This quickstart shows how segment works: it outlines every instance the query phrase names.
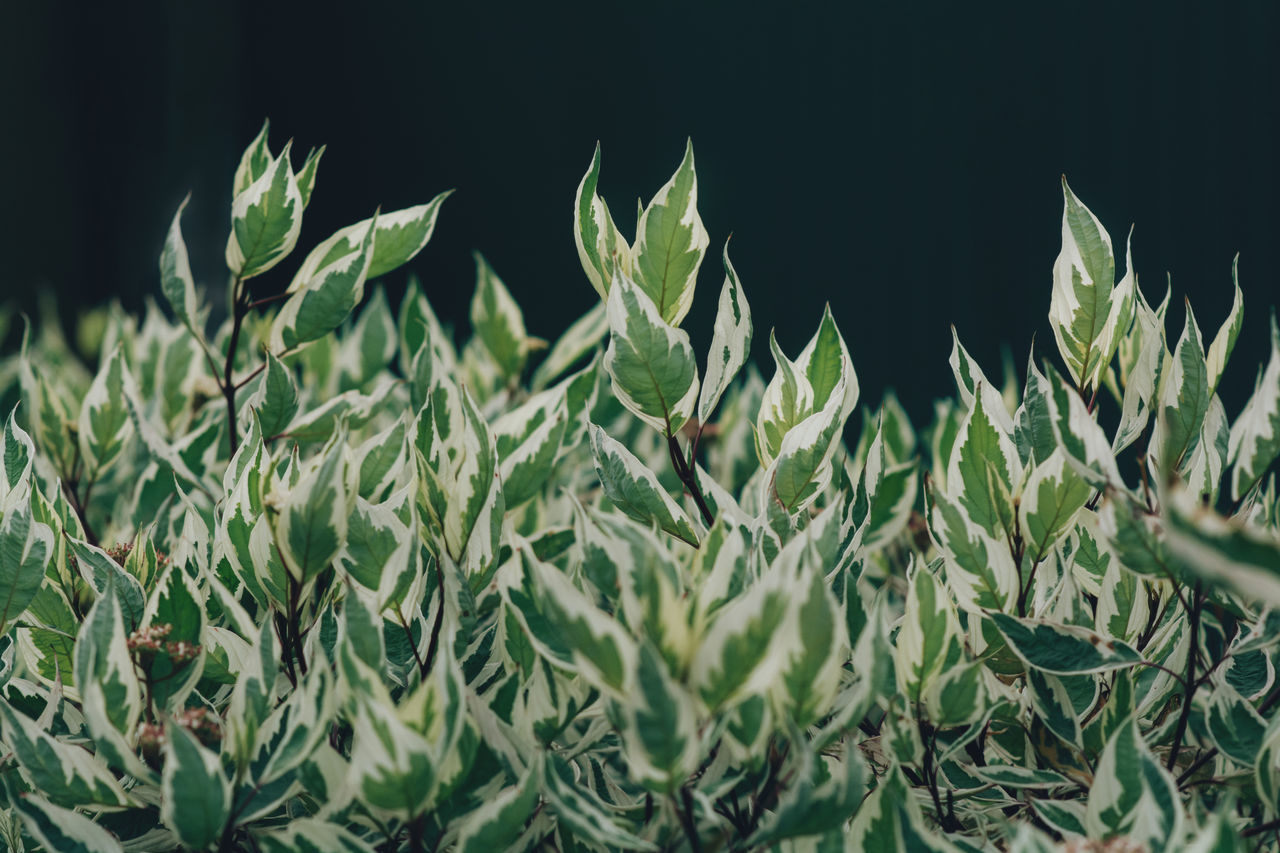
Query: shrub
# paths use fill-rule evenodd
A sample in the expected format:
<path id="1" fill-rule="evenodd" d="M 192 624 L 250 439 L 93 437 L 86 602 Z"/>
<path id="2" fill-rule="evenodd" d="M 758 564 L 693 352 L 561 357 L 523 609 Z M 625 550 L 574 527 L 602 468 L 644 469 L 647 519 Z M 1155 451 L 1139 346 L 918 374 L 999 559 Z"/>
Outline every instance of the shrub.
<path id="1" fill-rule="evenodd" d="M 751 312 L 726 248 L 712 345 L 702 370 L 682 324 L 709 241 L 697 212 L 693 149 L 640 215 L 634 243 L 623 237 L 598 193 L 599 150 L 574 199 L 574 233 L 584 272 L 602 299 L 543 354 L 499 275 L 479 256 L 469 341 L 459 350 L 415 283 L 394 312 L 372 280 L 398 269 L 428 242 L 444 197 L 343 228 L 306 254 L 285 294 L 258 293 L 253 280 L 292 254 L 322 152 L 294 172 L 288 147 L 272 153 L 264 126 L 237 168 L 226 260 L 231 274 L 228 318 L 209 337 L 208 304 L 193 283 L 177 211 L 159 263 L 167 312 L 151 304 L 142 319 L 106 312 L 95 373 L 49 328 L 27 330 L 15 366 L 22 402 L 5 424 L 0 462 L 0 726 L 5 836 L 14 849 L 84 850 L 909 849 L 1229 849 L 1246 839 L 1274 844 L 1280 803 L 1280 690 L 1274 670 L 1280 631 L 1280 511 L 1270 467 L 1280 450 L 1280 333 L 1246 410 L 1231 424 L 1215 392 L 1243 322 L 1241 293 L 1208 346 L 1189 305 L 1180 335 L 1166 336 L 1168 296 L 1151 308 L 1127 258 L 1120 282 L 1109 234 L 1064 183 L 1063 248 L 1054 266 L 1049 316 L 1061 362 L 1027 360 L 1025 381 L 995 385 L 955 338 L 951 359 L 958 393 L 918 432 L 891 395 L 864 417 L 852 450 L 842 437 L 860 396 L 852 359 L 830 309 L 794 360 L 769 339 L 775 370 L 767 384 L 748 362 Z"/>

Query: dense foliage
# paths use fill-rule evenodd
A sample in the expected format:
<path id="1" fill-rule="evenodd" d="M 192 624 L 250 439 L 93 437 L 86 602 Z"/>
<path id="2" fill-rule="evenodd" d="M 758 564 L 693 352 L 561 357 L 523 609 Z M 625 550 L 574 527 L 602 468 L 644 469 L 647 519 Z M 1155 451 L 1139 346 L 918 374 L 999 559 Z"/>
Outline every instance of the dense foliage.
<path id="1" fill-rule="evenodd" d="M 288 146 L 273 154 L 264 127 L 237 168 L 226 260 L 230 273 L 228 316 L 210 337 L 209 307 L 192 277 L 177 211 L 158 266 L 167 310 L 151 304 L 140 322 L 115 308 L 103 314 L 95 369 L 88 369 L 51 324 L 28 330 L 6 373 L 21 392 L 0 445 L 0 764 L 5 838 L 13 850 L 550 850 L 899 849 L 1040 851 L 1089 839 L 1108 849 L 1231 849 L 1247 842 L 1277 847 L 1280 809 L 1280 611 L 1280 505 L 1269 469 L 1280 450 L 1280 333 L 1247 408 L 1232 422 L 1215 392 L 1242 325 L 1242 294 L 1208 345 L 1190 308 L 1176 338 L 1165 329 L 1169 294 L 1153 309 L 1126 257 L 1120 282 L 1110 236 L 1065 184 L 1061 254 L 1054 265 L 1049 317 L 1060 360 L 1027 358 L 1025 376 L 993 383 L 955 338 L 951 361 L 958 392 L 918 431 L 892 397 L 861 413 L 861 439 L 843 441 L 860 394 L 849 350 L 829 309 L 795 359 L 770 339 L 772 379 L 747 364 L 752 315 L 727 250 L 711 349 L 702 366 L 682 328 L 709 242 L 698 213 L 692 148 L 625 239 L 598 193 L 599 151 L 574 197 L 574 233 L 584 272 L 602 300 L 550 347 L 528 333 L 512 294 L 479 256 L 469 339 L 460 350 L 415 283 L 397 309 L 369 282 L 400 267 L 427 244 L 443 200 L 357 222 L 309 251 L 283 295 L 256 292 L 254 280 L 294 250 L 322 151 L 294 171 Z"/>

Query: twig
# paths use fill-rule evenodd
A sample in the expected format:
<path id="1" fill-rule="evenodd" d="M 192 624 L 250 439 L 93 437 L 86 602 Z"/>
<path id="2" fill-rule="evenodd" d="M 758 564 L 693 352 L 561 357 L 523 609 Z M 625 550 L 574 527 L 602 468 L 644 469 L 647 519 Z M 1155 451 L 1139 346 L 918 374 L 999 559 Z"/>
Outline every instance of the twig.
<path id="1" fill-rule="evenodd" d="M 444 574 L 438 559 L 436 565 L 436 574 L 439 593 L 439 607 L 432 628 L 430 641 L 426 655 L 425 662 L 420 666 L 424 677 L 431 671 L 437 651 L 438 643 L 441 632 L 445 605 Z"/>
<path id="2" fill-rule="evenodd" d="M 1184 688 L 1183 705 L 1180 711 L 1171 751 L 1166 765 L 1168 770 L 1172 771 L 1176 764 L 1189 721 L 1195 692 L 1197 687 L 1195 673 L 1201 610 L 1203 603 L 1201 588 L 1201 582 L 1197 581 L 1193 594 L 1193 604 L 1189 611 L 1190 633 L 1190 642 Z"/>

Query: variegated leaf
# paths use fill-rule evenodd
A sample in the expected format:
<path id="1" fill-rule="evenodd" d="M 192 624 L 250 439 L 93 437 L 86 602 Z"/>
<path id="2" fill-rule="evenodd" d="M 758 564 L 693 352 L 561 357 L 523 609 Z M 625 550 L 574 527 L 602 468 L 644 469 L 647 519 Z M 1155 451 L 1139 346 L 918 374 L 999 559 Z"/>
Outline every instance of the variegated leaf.
<path id="1" fill-rule="evenodd" d="M 272 268 L 293 250 L 300 234 L 304 204 L 290 162 L 291 141 L 260 175 L 235 195 L 231 213 L 232 230 L 226 245 L 226 264 L 233 274 L 242 280 L 258 275 Z"/>
<path id="2" fill-rule="evenodd" d="M 1206 353 L 1208 387 L 1210 396 L 1215 393 L 1242 327 L 1243 319 L 1243 295 L 1238 282 L 1238 262 L 1239 258 L 1238 253 L 1232 264 L 1232 280 L 1234 291 L 1232 306 L 1227 317 L 1217 332 Z"/>
<path id="3" fill-rule="evenodd" d="M 1006 611 L 1011 608 L 1019 592 L 1019 575 L 1007 543 L 995 540 L 981 527 L 971 520 L 962 506 L 939 491 L 930 489 L 929 494 L 932 510 L 929 515 L 929 529 L 945 561 L 947 584 L 961 609 L 974 613 L 991 610 Z"/>
<path id="4" fill-rule="evenodd" d="M 133 432 L 133 426 L 124 398 L 124 374 L 126 370 L 122 347 L 117 347 L 101 366 L 83 401 L 79 414 L 78 427 L 80 452 L 86 467 L 86 479 L 91 482 L 119 458 Z"/>
<path id="5" fill-rule="evenodd" d="M 697 414 L 700 424 L 709 420 L 726 388 L 746 362 L 749 355 L 753 328 L 749 305 L 742 291 L 737 274 L 728 256 L 728 241 L 723 252 L 725 279 L 720 293 L 707 366 L 698 401 Z"/>
<path id="6" fill-rule="evenodd" d="M 678 326 L 691 307 L 697 274 L 710 240 L 697 211 L 697 184 L 692 144 L 690 139 L 683 159 L 675 174 L 657 193 L 639 217 L 636 241 L 632 251 L 634 280 L 640 289 L 647 294 L 665 323 Z"/>
<path id="7" fill-rule="evenodd" d="M 1142 738 L 1136 718 L 1130 717 L 1116 731 L 1105 747 L 1089 792 L 1085 823 L 1091 837 L 1097 839 L 1124 836 L 1148 849 L 1165 849 L 1172 840 L 1182 838 L 1183 810 L 1177 786 L 1172 777 L 1154 757 Z"/>
<path id="8" fill-rule="evenodd" d="M 1054 623 L 1046 620 L 1023 619 L 1000 613 L 990 613 L 989 617 L 1009 643 L 1010 647 L 1028 666 L 1052 675 L 1074 675 L 1103 672 L 1136 664 L 1143 660 L 1142 655 L 1127 644 L 1080 626 Z"/>
<path id="9" fill-rule="evenodd" d="M 113 807 L 128 806 L 133 802 L 114 775 L 95 760 L 93 754 L 81 746 L 63 742 L 45 731 L 43 726 L 10 706 L 9 702 L 0 702 L 0 734 L 29 783 L 54 804 L 70 808 L 94 805 Z"/>
<path id="10" fill-rule="evenodd" d="M 9 798 L 31 837 L 46 850 L 62 853 L 124 853 L 124 849 L 114 835 L 80 812 L 53 804 L 41 796 L 25 794 Z"/>
<path id="11" fill-rule="evenodd" d="M 1044 560 L 1051 552 L 1055 544 L 1072 529 L 1076 516 L 1093 494 L 1093 489 L 1067 462 L 1065 452 L 1059 447 L 1043 462 L 1030 471 L 1022 488 L 1018 511 L 1018 522 L 1028 558 L 1034 563 Z"/>
<path id="12" fill-rule="evenodd" d="M 218 755 L 201 745 L 193 735 L 175 721 L 167 724 L 162 781 L 161 819 L 184 845 L 193 849 L 203 849 L 210 846 L 221 837 L 232 807 L 231 784 L 224 774 Z"/>
<path id="13" fill-rule="evenodd" d="M 611 438 L 598 426 L 591 424 L 589 428 L 591 446 L 595 460 L 596 470 L 606 495 L 622 512 L 644 524 L 654 524 L 671 535 L 697 548 L 699 538 L 688 516 L 663 488 L 654 473 L 620 443 Z"/>
<path id="14" fill-rule="evenodd" d="M 476 252 L 477 279 L 475 291 L 470 308 L 470 320 L 474 331 L 508 383 L 517 382 L 524 368 L 528 352 L 528 344 L 522 312 L 506 287 L 483 257 Z"/>
<path id="15" fill-rule="evenodd" d="M 1260 482 L 1273 461 L 1280 455 L 1280 329 L 1273 313 L 1271 321 L 1271 344 L 1270 359 L 1255 386 L 1255 390 L 1230 431 L 1229 456 L 1232 467 L 1232 499 L 1239 501 Z"/>
<path id="16" fill-rule="evenodd" d="M 1210 397 L 1206 362 L 1200 332 L 1188 301 L 1186 308 L 1186 319 L 1182 335 L 1176 347 L 1170 367 L 1163 383 L 1158 419 L 1150 441 L 1151 454 L 1157 464 L 1168 470 L 1180 470 L 1197 446 L 1202 424 L 1209 407 Z"/>
<path id="17" fill-rule="evenodd" d="M 609 330 L 609 325 L 605 302 L 599 302 L 571 324 L 561 337 L 553 344 L 547 356 L 534 371 L 530 384 L 532 390 L 537 391 L 546 387 L 553 381 L 594 350 Z"/>
<path id="18" fill-rule="evenodd" d="M 176 318 L 194 334 L 200 332 L 198 320 L 199 308 L 186 245 L 181 230 L 180 218 L 190 200 L 189 194 L 183 200 L 174 216 L 167 234 L 159 261 L 159 266 L 162 291 Z"/>
<path id="19" fill-rule="evenodd" d="M 375 251 L 378 216 L 366 221 L 358 232 L 346 233 L 349 229 L 344 229 L 322 243 L 307 257 L 290 287 L 291 294 L 272 324 L 269 343 L 271 351 L 281 354 L 323 337 L 341 325 L 362 299 Z"/>
<path id="20" fill-rule="evenodd" d="M 905 610 L 895 649 L 895 669 L 899 693 L 910 702 L 921 702 L 933 681 L 962 658 L 961 631 L 957 616 L 947 593 L 929 567 L 921 564 L 913 558 L 914 575 L 910 578 Z"/>
<path id="21" fill-rule="evenodd" d="M 651 297 L 634 282 L 616 272 L 606 306 L 611 335 L 603 364 L 612 379 L 615 393 L 624 406 L 642 420 L 669 436 L 675 434 L 693 414 L 699 386 L 696 361 L 687 333 L 671 326 L 663 319 Z"/>
<path id="22" fill-rule="evenodd" d="M 1132 320 L 1135 280 L 1131 258 L 1126 251 L 1126 274 L 1117 286 L 1114 281 L 1115 261 L 1110 236 L 1097 218 L 1082 204 L 1069 187 L 1063 176 L 1064 208 L 1062 226 L 1062 249 L 1054 265 L 1050 319 L 1060 353 L 1077 388 L 1097 388 L 1123 334 Z"/>
<path id="23" fill-rule="evenodd" d="M 322 453 L 306 465 L 298 481 L 283 498 L 275 524 L 275 540 L 287 569 L 294 581 L 304 588 L 326 569 L 339 552 L 346 539 L 351 501 L 347 489 L 345 434 L 339 433 Z"/>
<path id="24" fill-rule="evenodd" d="M 600 146 L 597 142 L 592 162 L 579 184 L 574 207 L 574 235 L 580 261 L 589 280 L 604 301 L 617 274 L 631 275 L 631 247 L 618 230 L 604 201 L 597 193 L 601 157 Z"/>
<path id="25" fill-rule="evenodd" d="M 1013 499 L 1019 484 L 1021 465 L 1016 446 L 1011 438 L 991 416 L 982 395 L 977 393 L 972 407 L 961 426 L 951 453 L 947 477 L 948 492 L 956 498 L 972 520 L 993 537 L 1012 537 L 1016 524 Z"/>

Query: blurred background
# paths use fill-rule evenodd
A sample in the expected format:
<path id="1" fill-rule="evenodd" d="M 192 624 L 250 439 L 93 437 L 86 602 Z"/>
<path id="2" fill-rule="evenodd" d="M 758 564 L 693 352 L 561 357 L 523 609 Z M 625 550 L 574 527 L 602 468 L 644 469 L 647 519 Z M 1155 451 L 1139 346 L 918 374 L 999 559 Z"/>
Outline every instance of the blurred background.
<path id="1" fill-rule="evenodd" d="M 927 422 L 933 398 L 951 393 L 950 324 L 994 379 L 1005 347 L 1021 373 L 1034 334 L 1039 353 L 1057 358 L 1047 319 L 1053 261 L 1060 247 L 1061 173 L 1109 229 L 1119 256 L 1132 223 L 1134 265 L 1153 304 L 1172 283 L 1171 334 L 1181 328 L 1184 296 L 1191 299 L 1205 335 L 1211 337 L 1231 306 L 1231 259 L 1239 251 L 1247 320 L 1222 392 L 1230 417 L 1237 415 L 1268 350 L 1267 313 L 1279 299 L 1280 3 L 1057 4 L 652 2 L 648 3 L 410 3 L 401 1 L 291 7 L 272 2 L 8 3 L 0 13 L 0 258 L 0 298 L 33 311 L 40 293 L 54 295 L 64 316 L 116 297 L 132 310 L 159 292 L 156 261 L 168 223 L 184 195 L 193 193 L 183 224 L 196 278 L 221 300 L 232 175 L 241 151 L 269 116 L 272 149 L 328 144 L 296 257 L 255 282 L 260 296 L 282 291 L 307 249 L 337 229 L 372 214 L 423 202 L 452 186 L 433 241 L 411 265 L 440 316 L 464 332 L 474 274 L 471 250 L 482 251 L 522 306 L 530 333 L 552 339 L 597 299 L 578 263 L 571 228 L 571 200 L 598 139 L 604 152 L 600 188 L 625 234 L 633 234 L 632 198 L 648 199 L 674 171 L 690 136 L 697 156 L 700 212 L 712 239 L 694 308 L 684 325 L 705 353 L 722 275 L 718 257 L 726 237 L 756 320 L 755 359 L 768 377 L 768 328 L 792 356 L 805 344 L 829 300 L 852 352 L 868 405 L 892 386 L 917 422 Z M 406 282 L 402 270 L 386 281 L 394 305 Z"/>

